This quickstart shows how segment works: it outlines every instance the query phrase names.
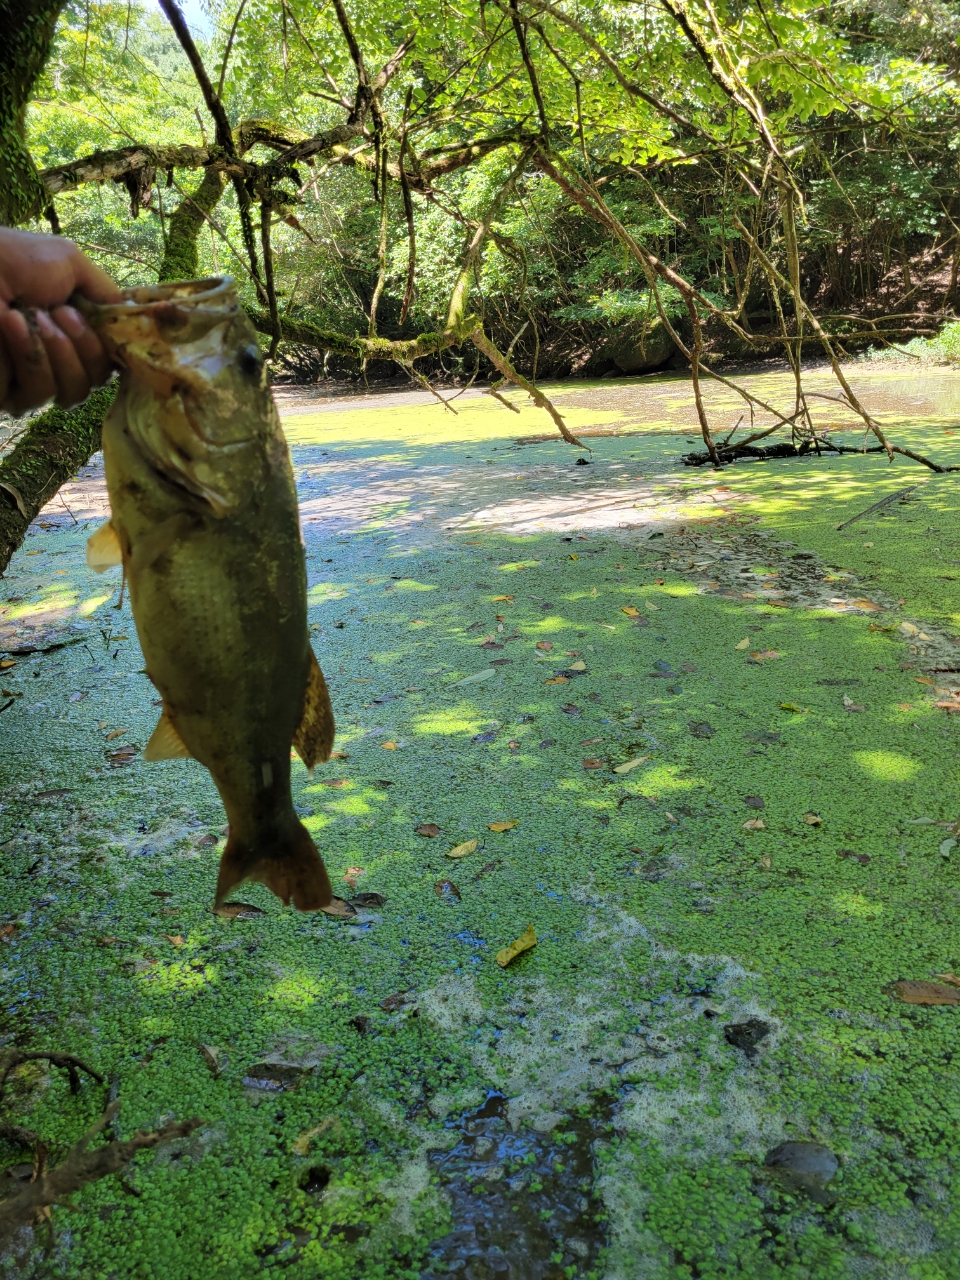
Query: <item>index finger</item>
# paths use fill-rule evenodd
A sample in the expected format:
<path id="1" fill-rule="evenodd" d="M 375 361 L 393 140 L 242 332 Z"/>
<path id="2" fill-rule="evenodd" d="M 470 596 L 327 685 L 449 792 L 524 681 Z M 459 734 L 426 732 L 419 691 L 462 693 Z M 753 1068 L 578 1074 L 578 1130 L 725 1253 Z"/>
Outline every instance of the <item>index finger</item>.
<path id="1" fill-rule="evenodd" d="M 117 302 L 122 299 L 122 292 L 110 277 L 78 249 L 74 260 L 75 290 L 94 302 L 103 303 Z"/>

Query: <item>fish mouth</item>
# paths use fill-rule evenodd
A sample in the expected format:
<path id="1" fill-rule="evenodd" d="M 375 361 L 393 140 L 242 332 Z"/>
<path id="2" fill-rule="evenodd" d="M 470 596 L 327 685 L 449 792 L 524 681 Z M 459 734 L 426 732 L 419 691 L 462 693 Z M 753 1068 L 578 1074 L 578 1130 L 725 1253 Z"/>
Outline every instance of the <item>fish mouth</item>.
<path id="1" fill-rule="evenodd" d="M 131 315 L 146 309 L 155 309 L 158 303 L 187 303 L 192 313 L 199 307 L 226 305 L 232 310 L 238 306 L 235 278 L 230 276 L 213 276 L 194 281 L 164 283 L 136 286 L 123 290 L 123 301 L 112 303 L 93 303 L 82 295 L 74 294 L 69 302 L 89 319 L 100 319 L 109 316 Z"/>

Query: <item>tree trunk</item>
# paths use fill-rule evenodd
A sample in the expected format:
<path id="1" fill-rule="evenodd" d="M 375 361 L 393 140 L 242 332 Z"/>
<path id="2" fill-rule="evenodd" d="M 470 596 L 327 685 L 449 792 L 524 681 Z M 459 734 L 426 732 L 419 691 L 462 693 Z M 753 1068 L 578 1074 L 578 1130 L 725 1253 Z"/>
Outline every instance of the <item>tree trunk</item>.
<path id="1" fill-rule="evenodd" d="M 193 194 L 185 194 L 170 219 L 165 251 L 159 274 L 159 282 L 196 279 L 198 273 L 198 238 L 207 218 L 213 211 L 220 199 L 226 184 L 226 175 L 218 170 L 208 169 Z"/>
<path id="2" fill-rule="evenodd" d="M 61 485 L 74 474 L 99 448 L 102 421 L 116 394 L 116 384 L 112 383 L 91 393 L 82 406 L 66 411 L 55 407 L 47 410 L 30 422 L 16 446 L 0 463 L 0 575 L 4 572 L 11 557 L 20 545 L 30 524 L 44 505 L 55 495 Z"/>
<path id="3" fill-rule="evenodd" d="M 0 225 L 16 225 L 39 216 L 48 205 L 48 197 L 26 145 L 24 128 L 26 108 L 34 86 L 47 59 L 57 20 L 66 0 L 0 0 L 0 164 Z"/>

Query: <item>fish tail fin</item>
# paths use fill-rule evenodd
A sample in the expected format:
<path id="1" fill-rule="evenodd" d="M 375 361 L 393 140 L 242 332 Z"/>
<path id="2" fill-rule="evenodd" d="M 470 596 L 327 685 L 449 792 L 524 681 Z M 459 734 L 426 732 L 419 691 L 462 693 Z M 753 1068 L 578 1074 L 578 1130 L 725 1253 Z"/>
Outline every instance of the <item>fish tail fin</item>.
<path id="1" fill-rule="evenodd" d="M 236 886 L 245 881 L 261 882 L 287 905 L 291 902 L 299 911 L 317 911 L 328 905 L 332 897 L 332 890 L 328 874 L 311 837 L 301 823 L 297 822 L 265 848 L 263 842 L 250 843 L 237 836 L 231 831 L 220 864 L 215 905 L 221 905 Z"/>

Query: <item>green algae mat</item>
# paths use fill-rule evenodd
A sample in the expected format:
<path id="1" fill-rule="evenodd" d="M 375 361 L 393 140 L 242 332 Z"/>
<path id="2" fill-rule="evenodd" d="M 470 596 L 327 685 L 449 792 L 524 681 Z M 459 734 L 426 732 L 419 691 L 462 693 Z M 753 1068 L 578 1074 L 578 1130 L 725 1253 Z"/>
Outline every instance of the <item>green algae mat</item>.
<path id="1" fill-rule="evenodd" d="M 954 480 L 867 455 L 739 465 L 717 474 L 679 466 L 694 421 L 686 382 L 669 378 L 553 387 L 558 406 L 593 448 L 588 461 L 548 436 L 543 416 L 462 397 L 456 417 L 435 403 L 297 413 L 286 420 L 300 483 L 315 647 L 335 698 L 338 756 L 310 776 L 297 764 L 295 799 L 353 916 L 301 916 L 249 885 L 230 916 L 210 912 L 224 819 L 213 785 L 194 761 L 141 762 L 157 712 L 118 581 L 87 572 L 82 547 L 103 505 L 100 472 L 92 465 L 34 528 L 5 578 L 0 623 L 0 829 L 4 890 L 0 907 L 0 1048 L 73 1053 L 101 1075 L 72 1090 L 66 1073 L 34 1061 L 10 1074 L 0 1118 L 39 1133 L 53 1166 L 115 1100 L 121 1105 L 100 1142 L 197 1116 L 201 1126 L 80 1192 L 4 1245 L 1 1274 L 90 1278 L 248 1276 L 541 1280 L 951 1278 L 960 1273 L 960 1006 L 958 729 L 960 697 L 960 521 Z M 867 400 L 909 446 L 953 462 L 960 401 L 955 373 L 857 369 Z M 31 1177 L 33 1149 L 0 1139 L 0 1198 Z M 922 487 L 839 532 L 835 525 L 912 484 Z M 536 941 L 503 966 L 504 950 L 531 930 Z M 784 394 L 784 380 L 760 374 L 761 395 Z"/>

